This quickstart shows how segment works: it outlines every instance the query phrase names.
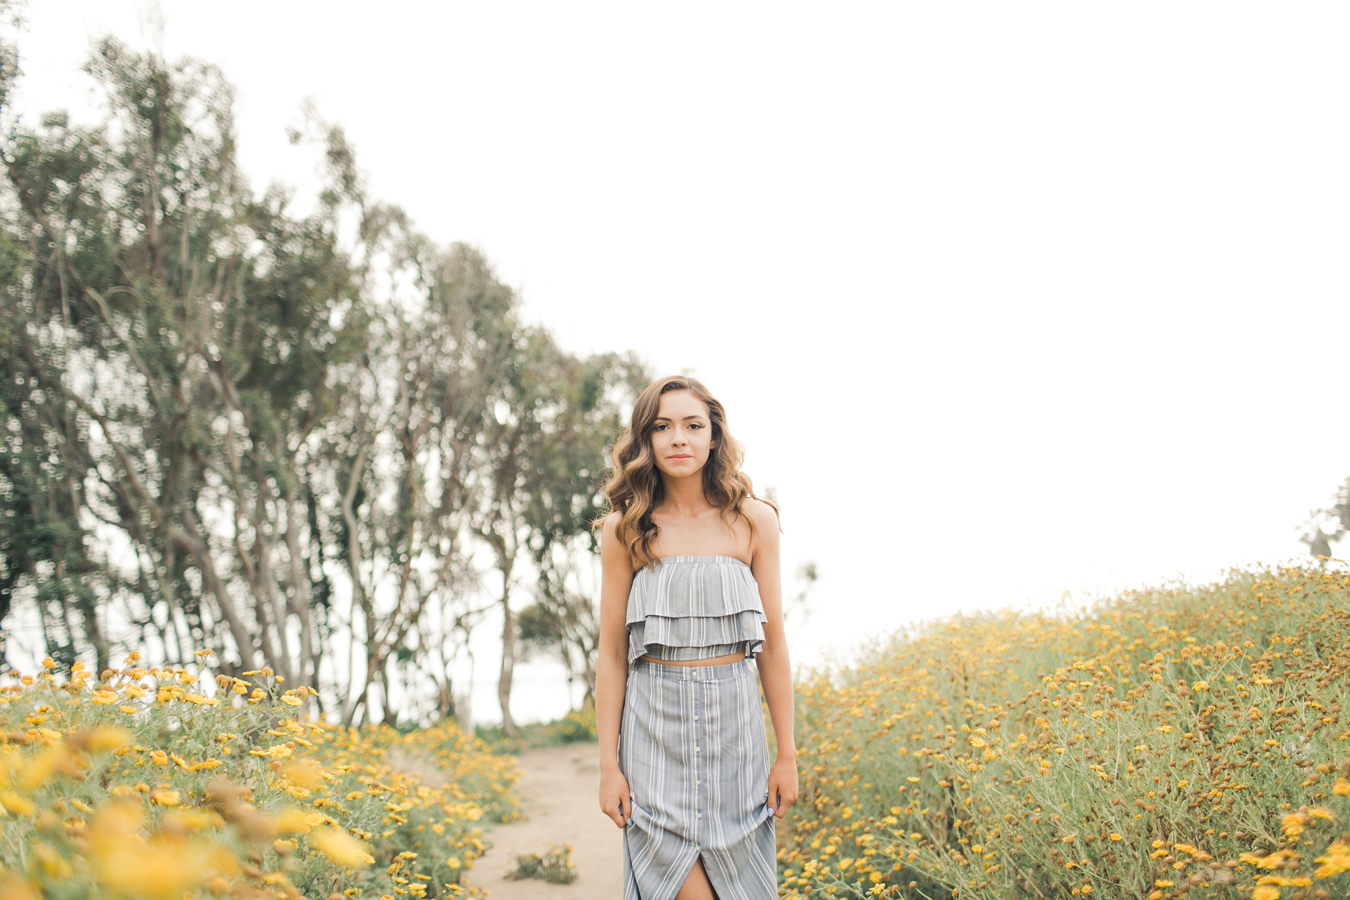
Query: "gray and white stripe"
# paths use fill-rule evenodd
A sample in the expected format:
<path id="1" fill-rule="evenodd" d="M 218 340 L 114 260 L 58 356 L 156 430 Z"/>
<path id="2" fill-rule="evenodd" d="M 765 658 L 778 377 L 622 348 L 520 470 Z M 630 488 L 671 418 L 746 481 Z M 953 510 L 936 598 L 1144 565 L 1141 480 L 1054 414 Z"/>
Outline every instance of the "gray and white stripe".
<path id="1" fill-rule="evenodd" d="M 747 657 L 753 656 L 763 646 L 765 617 L 757 584 L 748 565 L 732 556 L 675 556 L 661 559 L 655 568 L 645 566 L 634 574 L 626 607 L 630 664 L 643 655 L 669 659 L 708 658 L 744 647 Z M 717 648 L 712 652 L 699 652 L 706 648 Z"/>
<path id="2" fill-rule="evenodd" d="M 720 900 L 777 900 L 777 872 L 773 815 L 766 805 L 769 765 L 758 679 L 750 659 L 716 667 L 671 666 L 639 660 L 628 675 L 619 741 L 620 766 L 629 783 L 633 809 L 624 837 L 624 900 L 672 900 L 699 856 Z"/>

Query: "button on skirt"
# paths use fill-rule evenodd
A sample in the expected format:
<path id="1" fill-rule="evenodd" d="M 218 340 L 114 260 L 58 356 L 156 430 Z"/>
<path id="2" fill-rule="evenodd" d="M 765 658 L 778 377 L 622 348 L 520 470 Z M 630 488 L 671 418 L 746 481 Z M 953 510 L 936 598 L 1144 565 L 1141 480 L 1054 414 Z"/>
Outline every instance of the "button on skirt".
<path id="1" fill-rule="evenodd" d="M 773 815 L 766 805 L 769 761 L 757 675 L 750 660 L 719 666 L 670 666 L 638 660 L 628 674 L 619 741 L 619 762 L 630 788 L 632 811 L 624 836 L 624 900 L 673 900 L 699 857 L 719 900 L 777 900 L 777 874 Z"/>

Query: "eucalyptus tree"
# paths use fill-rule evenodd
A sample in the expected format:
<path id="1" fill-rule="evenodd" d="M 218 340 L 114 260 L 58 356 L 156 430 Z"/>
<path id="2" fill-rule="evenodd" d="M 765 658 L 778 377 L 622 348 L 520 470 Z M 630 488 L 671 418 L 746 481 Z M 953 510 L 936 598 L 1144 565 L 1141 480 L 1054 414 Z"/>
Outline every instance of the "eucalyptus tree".
<path id="1" fill-rule="evenodd" d="M 472 247 L 436 247 L 398 209 L 371 201 L 342 130 L 311 119 L 308 134 L 322 149 L 324 187 L 312 211 L 297 215 L 290 192 L 275 187 L 255 197 L 236 164 L 231 90 L 217 69 L 188 60 L 174 65 L 109 39 L 98 43 L 87 68 L 104 93 L 107 121 L 96 127 L 75 126 L 59 113 L 13 131 L 4 142 L 0 209 L 0 626 L 21 606 L 41 628 L 44 651 L 66 665 L 87 651 L 106 669 L 117 646 L 148 648 L 171 663 L 209 649 L 234 673 L 269 667 L 291 684 L 312 686 L 332 715 L 348 722 L 449 715 L 457 692 L 448 671 L 489 609 L 503 614 L 499 695 L 507 728 L 517 632 L 515 605 L 524 594 L 575 622 L 570 639 L 582 647 L 594 630 L 565 575 L 593 545 L 586 525 L 597 512 L 605 451 L 645 374 L 627 357 L 568 355 L 543 329 L 522 324 L 518 297 Z M 0 39 L 0 104 L 15 73 L 13 47 Z"/>
<path id="2" fill-rule="evenodd" d="M 473 541 L 493 413 L 501 401 L 503 376 L 514 364 L 517 295 L 497 279 L 482 254 L 461 244 L 442 250 L 410 232 L 388 251 L 406 291 L 376 304 L 371 359 L 352 376 L 360 380 L 337 419 L 347 425 L 335 432 L 327 454 L 339 463 L 332 519 L 352 591 L 350 628 L 364 655 L 353 667 L 342 718 L 381 718 L 388 704 L 397 667 L 437 685 L 437 713 L 452 711 L 448 666 L 457 646 L 486 609 L 478 596 Z"/>
<path id="3" fill-rule="evenodd" d="M 534 599 L 555 613 L 566 594 L 560 588 L 568 557 L 581 550 L 577 539 L 593 547 L 589 526 L 603 504 L 600 485 L 606 462 L 606 449 L 621 427 L 624 407 L 647 380 L 641 366 L 631 358 L 612 355 L 579 358 L 560 349 L 546 332 L 528 328 L 519 333 L 514 357 L 489 424 L 483 485 L 474 526 L 476 534 L 491 548 L 500 584 L 499 606 L 502 617 L 502 651 L 497 693 L 506 732 L 516 731 L 510 708 L 518 628 L 513 591 L 518 563 L 528 561 L 536 572 Z"/>
<path id="4" fill-rule="evenodd" d="M 121 617 L 144 638 L 154 635 L 168 659 L 185 659 L 197 648 L 215 650 L 227 667 L 250 669 L 265 662 L 294 683 L 313 683 L 318 669 L 310 617 L 313 574 L 304 482 L 313 433 L 343 388 L 328 378 L 332 365 L 361 352 L 364 324 L 331 208 L 304 219 L 289 216 L 280 191 L 255 202 L 236 165 L 230 90 L 216 68 L 189 61 L 174 66 L 108 39 L 98 44 L 87 68 L 105 93 L 109 120 L 99 128 L 75 128 L 58 115 L 14 135 L 5 147 L 8 195 L 15 212 L 7 238 L 22 256 L 5 285 L 6 386 L 11 458 L 49 457 L 45 471 L 14 463 L 6 474 L 10 485 L 26 484 L 26 503 L 7 495 L 6 516 L 44 516 L 49 542 L 6 546 L 7 576 L 61 600 L 65 637 L 48 637 L 48 652 L 73 644 L 74 617 L 106 666 L 108 620 Z M 62 558 L 73 555 L 86 561 L 78 580 L 88 600 L 62 572 Z"/>
<path id="5" fill-rule="evenodd" d="M 1313 511 L 1304 526 L 1301 540 L 1308 545 L 1310 554 L 1314 556 L 1327 557 L 1332 556 L 1332 544 L 1343 538 L 1350 530 L 1350 477 L 1337 490 L 1329 507 Z"/>
<path id="6" fill-rule="evenodd" d="M 598 649 L 598 579 L 594 577 L 599 533 L 590 526 L 607 506 L 602 489 L 611 444 L 625 423 L 636 395 L 651 378 L 647 370 L 631 356 L 603 354 L 585 358 L 561 356 L 554 379 L 553 405 L 540 430 L 536 464 L 526 480 L 524 514 L 531 527 L 529 549 L 536 580 L 533 603 L 521 615 L 521 632 L 536 648 L 550 650 L 564 666 L 570 681 L 580 677 L 584 688 L 583 705 L 593 702 L 595 666 Z"/>

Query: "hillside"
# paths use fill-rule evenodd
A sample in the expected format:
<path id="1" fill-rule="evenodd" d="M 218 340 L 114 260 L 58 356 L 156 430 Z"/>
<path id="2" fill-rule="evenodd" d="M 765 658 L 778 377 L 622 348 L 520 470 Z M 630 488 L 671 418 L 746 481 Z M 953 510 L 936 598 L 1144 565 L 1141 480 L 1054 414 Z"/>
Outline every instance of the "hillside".
<path id="1" fill-rule="evenodd" d="M 1138 591 L 1073 615 L 996 614 L 947 620 L 877 643 L 857 666 L 812 672 L 799 683 L 798 742 L 804 791 L 779 845 L 784 897 L 1044 898 L 1081 895 L 1162 900 L 1200 889 L 1205 897 L 1350 897 L 1350 729 L 1345 716 L 1350 666 L 1350 570 L 1330 562 L 1322 567 L 1235 572 L 1219 585 Z"/>

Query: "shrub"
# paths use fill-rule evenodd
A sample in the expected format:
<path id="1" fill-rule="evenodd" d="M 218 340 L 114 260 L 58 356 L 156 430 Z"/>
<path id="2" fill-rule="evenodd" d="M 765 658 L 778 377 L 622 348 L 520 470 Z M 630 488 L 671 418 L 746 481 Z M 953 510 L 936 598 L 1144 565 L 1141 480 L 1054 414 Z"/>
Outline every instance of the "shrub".
<path id="1" fill-rule="evenodd" d="M 483 850 L 479 820 L 513 818 L 514 760 L 493 756 L 450 723 L 401 736 L 390 727 L 338 728 L 302 717 L 310 696 L 304 688 L 282 691 L 270 669 L 244 674 L 253 681 L 218 675 L 211 693 L 197 669 L 141 667 L 134 653 L 125 666 L 95 679 L 77 663 L 67 681 L 59 680 L 49 659 L 43 674 L 0 689 L 0 857 L 0 895 L 7 898 L 72 897 L 178 898 L 186 896 L 285 897 L 462 895 L 460 875 Z"/>
<path id="2" fill-rule="evenodd" d="M 1350 693 L 1350 572 L 1331 566 L 1236 573 L 1218 586 L 1136 592 L 1074 616 L 995 614 L 939 622 L 873 647 L 858 666 L 811 673 L 799 683 L 798 728 L 802 794 L 780 846 L 783 894 L 792 897 L 1042 898 L 1084 895 L 1161 900 L 1201 890 L 1205 897 L 1306 898 L 1350 896 L 1350 736 L 1344 712 Z"/>
<path id="3" fill-rule="evenodd" d="M 584 742 L 594 742 L 598 740 L 596 728 L 596 714 L 593 706 L 577 711 L 570 711 L 562 718 L 550 725 L 550 743 L 561 744 Z"/>
<path id="4" fill-rule="evenodd" d="M 549 883 L 560 884 L 571 884 L 577 877 L 570 860 L 571 846 L 550 844 L 545 854 L 519 854 L 514 857 L 514 868 L 505 876 L 512 880 L 539 879 Z"/>

